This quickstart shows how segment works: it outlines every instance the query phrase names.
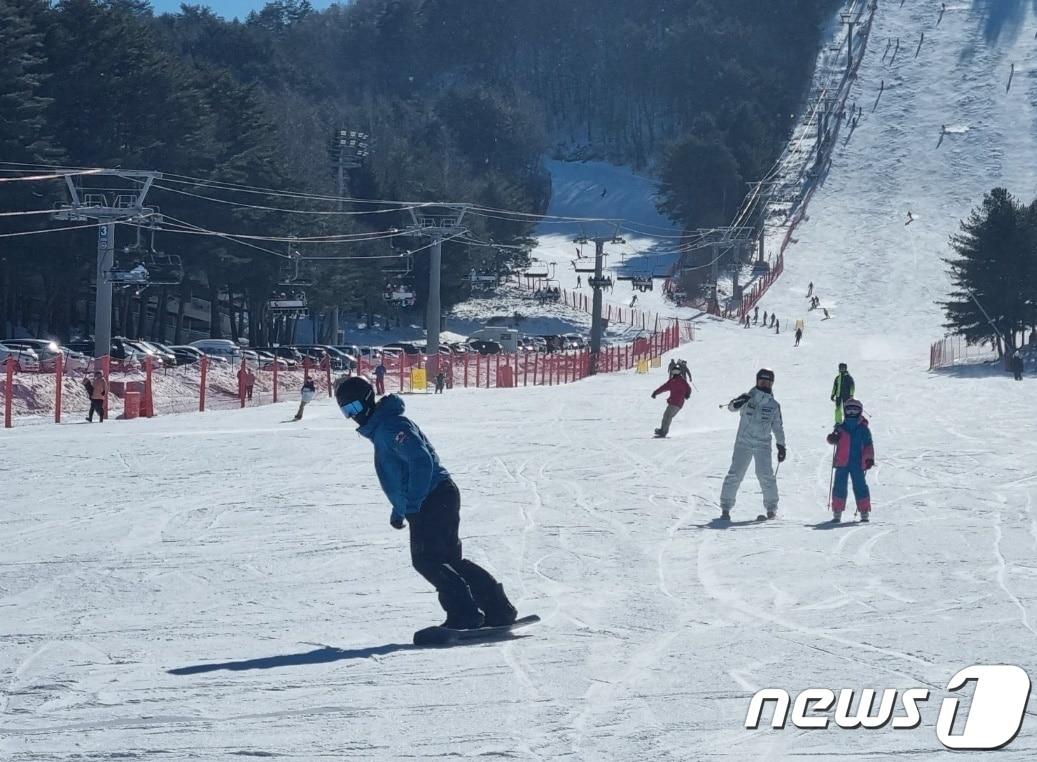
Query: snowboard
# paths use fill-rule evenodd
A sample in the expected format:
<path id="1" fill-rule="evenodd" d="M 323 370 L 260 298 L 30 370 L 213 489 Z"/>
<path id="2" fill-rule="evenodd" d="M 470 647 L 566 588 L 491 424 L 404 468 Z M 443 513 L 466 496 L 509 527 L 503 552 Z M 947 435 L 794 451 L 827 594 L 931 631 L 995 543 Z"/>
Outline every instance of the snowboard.
<path id="1" fill-rule="evenodd" d="M 534 614 L 519 618 L 511 625 L 494 626 L 460 630 L 438 626 L 428 627 L 414 632 L 413 641 L 415 646 L 438 645 L 448 645 L 473 641 L 490 640 L 497 638 L 505 637 L 516 629 L 530 625 L 540 621 L 540 617 Z"/>

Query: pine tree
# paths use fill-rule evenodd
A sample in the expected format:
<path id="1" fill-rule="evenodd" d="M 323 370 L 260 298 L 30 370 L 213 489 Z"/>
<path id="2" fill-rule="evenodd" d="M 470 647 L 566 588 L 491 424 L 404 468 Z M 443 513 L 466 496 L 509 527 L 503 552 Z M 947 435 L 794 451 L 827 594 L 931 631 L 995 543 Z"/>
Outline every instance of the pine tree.
<path id="1" fill-rule="evenodd" d="M 973 210 L 967 220 L 961 223 L 961 233 L 951 237 L 951 246 L 959 257 L 947 260 L 955 288 L 949 301 L 941 303 L 948 319 L 944 326 L 963 336 L 970 344 L 989 341 L 996 346 L 1000 356 L 1004 353 L 1011 354 L 1018 345 L 1017 334 L 1033 323 L 1034 279 L 1037 275 L 1037 226 L 1034 213 L 1018 204 L 1006 188 L 995 188 L 985 196 L 981 207 Z"/>

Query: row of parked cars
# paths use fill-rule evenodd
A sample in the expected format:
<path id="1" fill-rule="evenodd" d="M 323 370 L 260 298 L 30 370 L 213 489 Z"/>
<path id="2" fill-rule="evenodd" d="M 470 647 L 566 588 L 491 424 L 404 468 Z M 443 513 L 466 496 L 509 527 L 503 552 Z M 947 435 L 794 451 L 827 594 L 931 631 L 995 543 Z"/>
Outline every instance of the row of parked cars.
<path id="1" fill-rule="evenodd" d="M 227 339 L 203 339 L 184 345 L 169 345 L 154 341 L 114 336 L 110 351 L 112 359 L 127 367 L 143 367 L 149 356 L 155 369 L 194 364 L 206 357 L 213 363 L 236 367 L 244 360 L 250 367 L 270 371 L 275 365 L 282 370 L 300 369 L 308 361 L 318 368 L 327 357 L 333 371 L 355 371 L 361 359 L 370 366 L 386 360 L 392 361 L 402 355 L 426 354 L 426 344 L 414 342 L 394 342 L 381 346 L 337 346 L 313 344 L 269 347 L 242 347 Z M 62 345 L 50 339 L 20 338 L 0 341 L 0 365 L 10 356 L 15 359 L 15 370 L 21 372 L 54 372 L 58 355 L 63 357 L 64 368 L 69 371 L 88 370 L 92 361 L 94 343 L 92 339 L 77 339 Z M 540 352 L 583 350 L 587 345 L 585 339 L 577 334 L 518 337 L 517 351 Z M 500 342 L 471 338 L 468 342 L 440 343 L 439 354 L 497 354 L 506 350 Z"/>

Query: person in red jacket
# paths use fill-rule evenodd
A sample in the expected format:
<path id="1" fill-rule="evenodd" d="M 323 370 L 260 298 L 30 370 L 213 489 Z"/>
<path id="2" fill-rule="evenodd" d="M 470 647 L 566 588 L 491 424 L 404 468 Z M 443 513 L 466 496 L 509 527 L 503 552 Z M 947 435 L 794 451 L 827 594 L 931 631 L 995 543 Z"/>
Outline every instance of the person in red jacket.
<path id="1" fill-rule="evenodd" d="M 671 362 L 669 368 L 670 377 L 667 382 L 654 391 L 651 395 L 653 399 L 659 394 L 665 391 L 669 392 L 666 409 L 663 415 L 661 426 L 655 430 L 655 436 L 662 439 L 667 436 L 672 419 L 680 410 L 686 400 L 690 398 L 691 388 L 685 377 L 686 365 L 681 361 Z"/>

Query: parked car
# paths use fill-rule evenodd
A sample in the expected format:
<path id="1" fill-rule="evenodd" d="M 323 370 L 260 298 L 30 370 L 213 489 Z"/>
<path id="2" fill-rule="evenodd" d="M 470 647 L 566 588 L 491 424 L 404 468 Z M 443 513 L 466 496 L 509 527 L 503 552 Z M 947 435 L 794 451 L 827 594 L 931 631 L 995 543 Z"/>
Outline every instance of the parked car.
<path id="1" fill-rule="evenodd" d="M 452 353 L 463 354 L 470 352 L 470 348 L 467 344 L 460 342 L 453 342 L 449 344 Z"/>
<path id="2" fill-rule="evenodd" d="M 276 347 L 256 347 L 255 350 L 265 352 L 284 360 L 288 363 L 288 369 L 294 369 L 301 366 L 304 358 L 303 354 L 293 347 L 287 346 L 278 346 Z"/>
<path id="3" fill-rule="evenodd" d="M 205 356 L 203 352 L 195 347 L 183 345 L 174 345 L 169 347 L 176 357 L 177 365 L 185 365 L 197 363 Z"/>
<path id="4" fill-rule="evenodd" d="M 396 349 L 408 355 L 417 355 L 422 353 L 414 343 L 406 342 L 390 342 L 385 345 L 385 349 Z"/>
<path id="5" fill-rule="evenodd" d="M 234 342 L 228 339 L 204 339 L 190 342 L 190 346 L 196 347 L 209 356 L 221 358 L 233 365 L 240 365 L 241 357 L 241 351 L 239 346 Z"/>
<path id="6" fill-rule="evenodd" d="M 345 352 L 335 347 L 326 345 L 296 345 L 295 348 L 300 351 L 303 355 L 318 363 L 322 360 L 325 353 L 329 355 L 331 359 L 331 366 L 332 370 L 354 370 L 357 366 L 356 357 Z"/>
<path id="7" fill-rule="evenodd" d="M 563 349 L 572 350 L 581 350 L 586 348 L 586 341 L 582 335 L 570 333 L 562 336 L 561 338 L 563 342 Z"/>
<path id="8" fill-rule="evenodd" d="M 275 365 L 280 370 L 286 370 L 295 367 L 295 362 L 283 358 L 277 357 L 270 352 L 258 350 L 253 350 L 259 359 L 259 370 L 272 371 Z"/>
<path id="9" fill-rule="evenodd" d="M 15 372 L 37 372 L 41 370 L 39 357 L 33 349 L 25 348 L 12 347 L 4 345 L 0 345 L 0 367 L 6 367 L 6 363 L 9 357 L 14 359 L 14 368 Z"/>
<path id="10" fill-rule="evenodd" d="M 74 351 L 60 345 L 55 341 L 43 339 L 25 338 L 27 339 L 5 339 L 2 345 L 23 349 L 31 349 L 36 353 L 40 363 L 41 370 L 47 372 L 54 372 L 56 368 L 56 360 L 58 356 L 63 356 L 63 368 L 67 371 L 80 371 L 88 369 L 90 364 L 90 358 L 79 352 Z"/>
<path id="11" fill-rule="evenodd" d="M 354 358 L 359 358 L 362 353 L 362 348 L 356 345 L 335 345 L 333 348 L 338 350 Z"/>
<path id="12" fill-rule="evenodd" d="M 139 347 L 155 360 L 160 360 L 162 365 L 169 367 L 174 367 L 177 363 L 175 355 L 176 354 L 164 349 L 156 343 L 145 340 L 137 339 L 132 341 L 133 346 Z"/>
<path id="13" fill-rule="evenodd" d="M 489 355 L 501 353 L 502 348 L 500 344 L 494 341 L 476 339 L 468 342 L 468 347 L 482 355 Z"/>

